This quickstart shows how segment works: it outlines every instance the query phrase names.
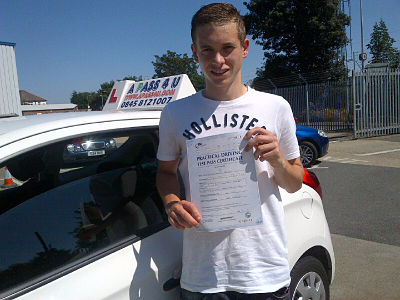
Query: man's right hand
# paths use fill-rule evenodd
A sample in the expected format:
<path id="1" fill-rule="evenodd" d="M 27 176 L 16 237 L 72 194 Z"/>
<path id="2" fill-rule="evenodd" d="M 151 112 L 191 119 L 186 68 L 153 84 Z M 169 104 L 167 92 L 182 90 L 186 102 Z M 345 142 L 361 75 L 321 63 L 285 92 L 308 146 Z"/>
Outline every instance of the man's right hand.
<path id="1" fill-rule="evenodd" d="M 168 216 L 168 219 L 171 225 L 180 230 L 184 230 L 186 228 L 198 227 L 200 224 L 201 216 L 195 204 L 189 201 L 185 200 L 178 201 L 173 201 L 167 204 L 165 209 Z"/>

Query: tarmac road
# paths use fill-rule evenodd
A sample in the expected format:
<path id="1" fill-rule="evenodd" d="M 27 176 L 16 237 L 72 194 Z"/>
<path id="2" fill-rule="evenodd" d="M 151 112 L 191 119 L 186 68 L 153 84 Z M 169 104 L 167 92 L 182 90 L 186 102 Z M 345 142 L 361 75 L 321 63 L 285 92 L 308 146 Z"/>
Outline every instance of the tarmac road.
<path id="1" fill-rule="evenodd" d="M 364 139 L 331 141 L 328 155 L 320 160 L 322 161 L 312 168 L 320 180 L 324 196 L 323 201 L 325 211 L 332 235 L 336 261 L 336 273 L 335 280 L 331 288 L 331 299 L 336 300 L 374 300 L 400 300 L 400 294 L 400 139 L 400 135 Z"/>

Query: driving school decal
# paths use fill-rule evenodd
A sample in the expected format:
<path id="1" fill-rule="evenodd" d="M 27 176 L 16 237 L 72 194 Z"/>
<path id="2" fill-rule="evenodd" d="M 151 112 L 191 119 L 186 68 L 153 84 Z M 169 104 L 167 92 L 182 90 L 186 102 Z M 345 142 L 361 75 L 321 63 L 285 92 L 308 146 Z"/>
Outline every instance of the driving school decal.
<path id="1" fill-rule="evenodd" d="M 146 109 L 147 108 L 162 107 L 176 98 L 176 93 L 183 76 L 179 75 L 180 76 L 173 76 L 165 78 L 149 80 L 138 82 L 134 82 L 129 89 L 121 104 L 120 109 L 140 108 Z"/>

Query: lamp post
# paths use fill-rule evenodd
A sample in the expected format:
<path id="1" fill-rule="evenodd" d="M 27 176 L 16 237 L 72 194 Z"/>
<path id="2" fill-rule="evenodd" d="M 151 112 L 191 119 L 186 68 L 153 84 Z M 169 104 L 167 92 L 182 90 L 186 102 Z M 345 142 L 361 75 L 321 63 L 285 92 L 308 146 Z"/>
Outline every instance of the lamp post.
<path id="1" fill-rule="evenodd" d="M 364 64 L 366 57 L 366 56 L 364 52 L 364 42 L 363 25 L 363 17 L 362 4 L 362 0 L 360 0 L 360 11 L 361 29 L 361 53 L 360 57 L 363 59 L 361 59 L 362 65 L 362 72 L 364 69 Z"/>

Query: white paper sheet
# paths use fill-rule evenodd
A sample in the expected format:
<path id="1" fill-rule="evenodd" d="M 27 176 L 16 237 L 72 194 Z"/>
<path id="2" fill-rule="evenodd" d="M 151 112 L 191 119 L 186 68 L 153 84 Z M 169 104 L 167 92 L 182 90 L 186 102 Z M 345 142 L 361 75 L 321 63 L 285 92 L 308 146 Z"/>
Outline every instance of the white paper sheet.
<path id="1" fill-rule="evenodd" d="M 242 151 L 247 143 L 243 138 L 245 133 L 236 132 L 195 139 L 187 141 L 187 148 L 191 201 L 197 206 L 202 216 L 201 226 L 197 230 L 204 231 L 217 231 L 262 224 L 261 207 L 253 151 L 246 152 Z"/>

